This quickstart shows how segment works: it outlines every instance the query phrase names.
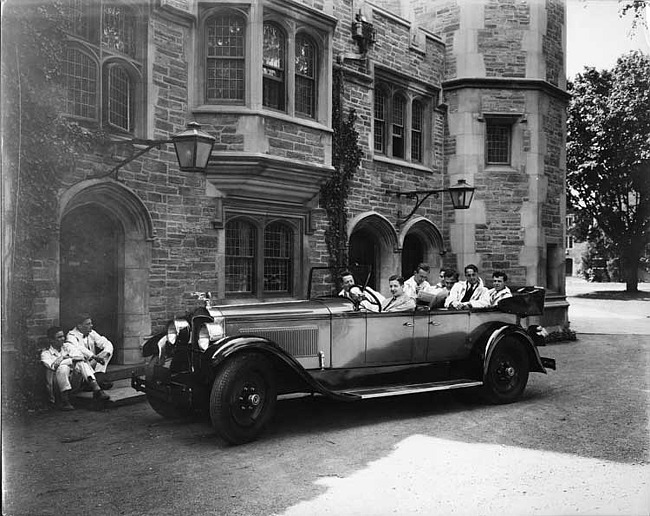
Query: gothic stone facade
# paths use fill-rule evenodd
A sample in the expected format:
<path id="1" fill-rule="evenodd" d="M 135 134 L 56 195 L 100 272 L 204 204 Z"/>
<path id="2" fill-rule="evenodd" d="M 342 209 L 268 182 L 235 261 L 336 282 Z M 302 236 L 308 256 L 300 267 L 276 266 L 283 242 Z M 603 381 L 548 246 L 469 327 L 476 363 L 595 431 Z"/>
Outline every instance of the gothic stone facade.
<path id="1" fill-rule="evenodd" d="M 102 40 L 81 33 L 71 35 L 71 76 L 94 71 L 97 95 L 90 101 L 73 101 L 67 108 L 84 123 L 113 127 L 116 141 L 126 137 L 165 139 L 183 130 L 188 121 L 196 121 L 217 140 L 206 173 L 180 173 L 171 145 L 152 150 L 112 175 L 101 174 L 127 155 L 124 144 L 88 157 L 70 172 L 59 200 L 60 231 L 33 267 L 40 294 L 35 297 L 29 338 L 37 338 L 51 324 L 71 325 L 75 310 L 91 311 L 98 330 L 114 339 L 117 363 L 139 363 L 142 339 L 194 304 L 193 291 L 211 291 L 220 303 L 257 302 L 305 297 L 310 267 L 327 264 L 329 256 L 324 234 L 328 221 L 319 199 L 319 189 L 332 175 L 332 115 L 334 76 L 341 70 L 343 111 L 355 110 L 363 161 L 353 178 L 347 208 L 350 261 L 372 268 L 371 284 L 386 293 L 389 274 L 409 275 L 417 262 L 429 262 L 435 275 L 441 265 L 462 270 L 466 263 L 476 263 L 487 280 L 495 269 L 506 270 L 514 285 L 543 285 L 549 289 L 546 325 L 557 327 L 567 325 L 564 285 L 565 78 L 564 73 L 564 5 L 562 0 L 331 0 L 111 1 L 95 0 L 93 27 L 116 37 Z M 406 221 L 414 201 L 386 194 L 387 190 L 439 189 L 453 184 L 462 178 L 477 188 L 470 210 L 454 211 L 446 197 L 431 197 Z M 362 18 L 375 29 L 362 40 L 353 39 L 354 23 Z M 70 77 L 72 89 L 82 84 Z"/>

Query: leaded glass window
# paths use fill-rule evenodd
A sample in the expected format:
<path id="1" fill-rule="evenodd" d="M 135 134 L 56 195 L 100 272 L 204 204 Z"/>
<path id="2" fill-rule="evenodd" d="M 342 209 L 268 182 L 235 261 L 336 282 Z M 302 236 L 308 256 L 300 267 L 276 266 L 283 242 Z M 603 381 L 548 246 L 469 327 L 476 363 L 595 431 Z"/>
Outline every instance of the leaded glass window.
<path id="1" fill-rule="evenodd" d="M 97 64 L 86 54 L 76 49 L 68 49 L 63 64 L 63 75 L 66 86 L 66 95 L 65 110 L 68 114 L 88 119 L 97 119 Z"/>
<path id="2" fill-rule="evenodd" d="M 404 114 L 405 102 L 402 96 L 397 95 L 393 98 L 392 121 L 392 156 L 399 158 L 404 158 L 404 140 L 405 136 L 404 131 Z"/>
<path id="3" fill-rule="evenodd" d="M 96 40 L 93 36 L 91 28 L 91 24 L 90 5 L 87 0 L 68 0 L 66 4 L 67 27 L 67 31 L 81 38 L 91 41 Z"/>
<path id="4" fill-rule="evenodd" d="M 285 53 L 286 38 L 282 30 L 274 24 L 265 23 L 263 30 L 263 106 L 281 110 L 285 110 L 285 68 L 286 64 Z"/>
<path id="5" fill-rule="evenodd" d="M 382 89 L 376 89 L 374 93 L 374 150 L 382 154 L 386 152 L 385 145 L 386 107 L 386 98 Z"/>
<path id="6" fill-rule="evenodd" d="M 103 6 L 102 17 L 102 47 L 127 55 L 134 58 L 136 54 L 135 35 L 135 18 L 132 12 L 128 7 L 117 4 L 108 4 Z"/>
<path id="7" fill-rule="evenodd" d="M 264 235 L 264 292 L 291 292 L 293 233 L 291 229 L 282 223 L 277 222 L 268 225 L 265 230 Z"/>
<path id="8" fill-rule="evenodd" d="M 138 46 L 144 44 L 144 36 L 138 33 L 138 15 L 135 8 L 114 1 L 90 0 L 63 0 L 70 43 L 62 64 L 62 73 L 66 89 L 65 110 L 67 114 L 91 121 L 101 128 L 133 133 L 137 120 L 142 120 L 142 116 L 137 116 L 136 109 L 143 110 L 145 105 L 140 80 L 144 65 L 136 56 L 144 54 Z"/>
<path id="9" fill-rule="evenodd" d="M 495 119 L 486 118 L 486 164 L 510 164 L 510 158 L 511 136 L 512 125 L 510 121 Z"/>
<path id="10" fill-rule="evenodd" d="M 295 110 L 297 114 L 301 114 L 310 117 L 315 117 L 316 101 L 316 47 L 310 37 L 301 33 L 296 37 L 295 48 Z"/>
<path id="11" fill-rule="evenodd" d="M 235 14 L 225 14 L 211 17 L 206 24 L 206 48 L 207 62 L 206 95 L 208 101 L 243 101 L 245 90 L 245 21 L 242 16 Z"/>
<path id="12" fill-rule="evenodd" d="M 132 90 L 131 79 L 128 73 L 121 66 L 111 66 L 108 71 L 108 122 L 113 126 L 127 132 L 132 131 Z"/>
<path id="13" fill-rule="evenodd" d="M 411 160 L 417 162 L 422 162 L 422 140 L 423 118 L 423 110 L 422 105 L 418 100 L 412 102 L 411 127 Z"/>
<path id="14" fill-rule="evenodd" d="M 246 221 L 236 220 L 228 223 L 225 230 L 226 243 L 225 254 L 225 290 L 227 294 L 240 293 L 254 293 L 255 273 L 256 228 Z"/>

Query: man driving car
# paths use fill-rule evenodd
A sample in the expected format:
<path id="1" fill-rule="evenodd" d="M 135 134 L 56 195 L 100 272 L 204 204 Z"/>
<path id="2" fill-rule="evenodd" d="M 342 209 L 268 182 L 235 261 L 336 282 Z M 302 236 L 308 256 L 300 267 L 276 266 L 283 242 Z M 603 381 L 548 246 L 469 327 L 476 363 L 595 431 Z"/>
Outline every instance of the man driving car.
<path id="1" fill-rule="evenodd" d="M 381 305 L 385 299 L 381 294 L 366 286 L 363 289 L 356 284 L 353 274 L 349 271 L 345 270 L 340 275 L 340 279 L 343 287 L 337 296 L 350 299 L 358 309 L 370 311 L 374 312 L 378 312 Z M 374 295 L 379 304 L 377 304 L 371 295 Z M 368 296 L 365 292 L 369 292 Z"/>

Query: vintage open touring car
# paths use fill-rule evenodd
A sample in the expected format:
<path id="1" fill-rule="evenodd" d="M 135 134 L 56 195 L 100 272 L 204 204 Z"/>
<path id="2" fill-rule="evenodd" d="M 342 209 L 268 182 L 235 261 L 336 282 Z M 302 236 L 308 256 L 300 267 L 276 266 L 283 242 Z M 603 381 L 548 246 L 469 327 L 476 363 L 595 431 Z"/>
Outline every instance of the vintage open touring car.
<path id="1" fill-rule="evenodd" d="M 202 296 L 204 304 L 188 314 L 170 321 L 166 330 L 148 339 L 143 346 L 143 355 L 149 359 L 145 375 L 132 377 L 132 387 L 145 393 L 153 409 L 164 417 L 180 417 L 198 411 L 208 412 L 216 433 L 229 443 L 240 444 L 254 440 L 262 433 L 272 416 L 278 395 L 309 393 L 344 401 L 453 389 L 474 389 L 490 403 L 510 403 L 516 401 L 525 389 L 530 371 L 546 373 L 546 368 L 555 369 L 555 360 L 540 357 L 537 346 L 543 342 L 538 325 L 522 326 L 522 319 L 542 313 L 545 289 L 527 286 L 499 304 L 498 309 L 470 310 L 431 309 L 426 303 L 409 312 L 382 313 L 360 310 L 358 304 L 335 294 L 298 301 L 212 306 L 208 296 Z"/>

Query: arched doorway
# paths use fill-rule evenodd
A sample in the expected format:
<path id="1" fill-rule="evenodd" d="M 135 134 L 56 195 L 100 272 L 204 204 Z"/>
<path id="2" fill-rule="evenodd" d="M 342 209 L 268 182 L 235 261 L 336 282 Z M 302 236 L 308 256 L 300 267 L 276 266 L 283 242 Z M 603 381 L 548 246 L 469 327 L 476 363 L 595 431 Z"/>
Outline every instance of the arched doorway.
<path id="1" fill-rule="evenodd" d="M 66 331 L 74 326 L 76 314 L 85 313 L 91 314 L 96 330 L 114 343 L 118 343 L 118 318 L 120 293 L 118 289 L 122 282 L 118 276 L 118 251 L 123 241 L 123 230 L 117 220 L 109 212 L 98 205 L 94 204 L 76 208 L 66 214 L 61 223 L 60 244 L 60 323 Z"/>
<path id="2" fill-rule="evenodd" d="M 402 251 L 402 268 L 401 273 L 404 278 L 407 279 L 411 276 L 416 269 L 417 265 L 425 261 L 425 246 L 420 236 L 414 233 L 410 233 L 405 236 Z"/>
<path id="3" fill-rule="evenodd" d="M 142 361 L 141 344 L 151 331 L 151 319 L 149 311 L 149 273 L 151 265 L 151 244 L 153 237 L 152 218 L 147 208 L 135 193 L 123 185 L 112 180 L 101 179 L 84 181 L 76 184 L 62 195 L 60 211 L 60 322 L 67 330 L 76 311 L 90 312 L 98 331 L 112 340 L 115 348 L 113 364 L 136 364 Z"/>
<path id="4" fill-rule="evenodd" d="M 379 244 L 376 237 L 370 231 L 362 229 L 353 233 L 350 239 L 349 252 L 349 258 L 351 266 L 357 274 L 361 273 L 365 276 L 355 278 L 359 283 L 364 284 L 368 276 L 367 285 L 374 289 L 378 289 L 379 287 L 377 275 L 380 270 L 380 261 Z"/>
<path id="5" fill-rule="evenodd" d="M 427 263 L 430 267 L 432 271 L 432 278 L 437 277 L 438 270 L 442 264 L 441 256 L 445 254 L 442 237 L 437 227 L 430 221 L 423 217 L 418 217 L 411 220 L 402 230 L 400 236 L 402 251 L 401 271 L 405 278 L 410 277 L 419 263 Z"/>
<path id="6" fill-rule="evenodd" d="M 378 291 L 388 292 L 388 277 L 399 271 L 399 255 L 397 251 L 397 236 L 394 228 L 384 216 L 372 211 L 357 215 L 348 223 L 349 239 L 349 256 L 353 273 L 357 263 L 360 268 L 372 269 L 368 285 Z M 356 281 L 363 282 L 365 278 L 358 277 Z"/>

